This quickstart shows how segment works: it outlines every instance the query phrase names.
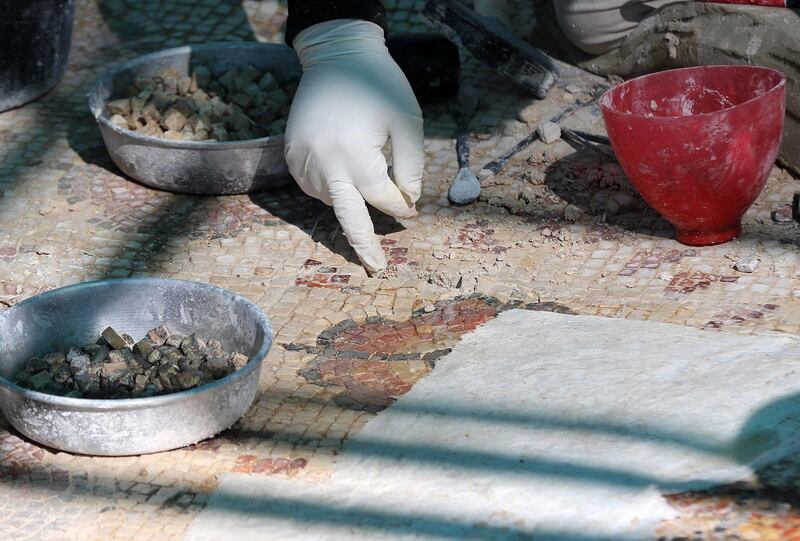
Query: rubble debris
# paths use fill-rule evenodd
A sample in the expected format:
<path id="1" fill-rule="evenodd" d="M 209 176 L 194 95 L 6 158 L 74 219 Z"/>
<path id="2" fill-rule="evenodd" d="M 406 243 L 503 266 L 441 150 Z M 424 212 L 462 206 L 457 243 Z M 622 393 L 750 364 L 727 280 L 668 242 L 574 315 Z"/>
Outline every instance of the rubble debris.
<path id="1" fill-rule="evenodd" d="M 166 326 L 163 325 L 151 330 L 147 334 L 147 338 L 152 342 L 155 347 L 163 346 L 168 338 L 169 338 L 170 334 Z"/>
<path id="2" fill-rule="evenodd" d="M 556 123 L 548 121 L 538 126 L 537 131 L 537 135 L 542 142 L 546 144 L 551 144 L 557 141 L 561 138 L 561 129 Z"/>
<path id="3" fill-rule="evenodd" d="M 107 102 L 106 107 L 109 115 L 119 115 L 125 117 L 131 113 L 131 101 L 128 99 L 118 99 Z"/>
<path id="4" fill-rule="evenodd" d="M 111 116 L 110 121 L 113 124 L 119 127 L 124 129 L 128 129 L 128 123 L 126 119 L 120 115 L 116 114 Z"/>
<path id="5" fill-rule="evenodd" d="M 539 121 L 541 117 L 541 108 L 536 101 L 520 110 L 518 114 L 518 120 L 527 124 L 532 124 Z"/>
<path id="6" fill-rule="evenodd" d="M 188 77 L 174 68 L 165 68 L 149 77 L 140 74 L 126 91 L 127 96 L 106 102 L 106 109 L 112 123 L 122 128 L 164 139 L 198 141 L 238 141 L 283 133 L 290 105 L 298 84 L 297 80 L 280 81 L 270 72 L 265 73 L 250 65 L 233 67 L 216 79 L 208 67 L 196 64 Z"/>
<path id="7" fill-rule="evenodd" d="M 639 209 L 639 200 L 623 192 L 616 192 L 611 195 L 606 202 L 606 212 L 608 216 L 614 216 L 631 212 L 633 212 Z"/>
<path id="8" fill-rule="evenodd" d="M 150 396 L 187 390 L 220 378 L 245 367 L 250 359 L 240 352 L 226 352 L 218 340 L 208 340 L 197 334 L 184 335 L 170 333 L 164 325 L 150 331 L 136 343 L 129 335 L 119 333 L 109 326 L 97 341 L 79 348 L 71 347 L 66 354 L 61 351 L 30 359 L 14 377 L 14 381 L 20 386 L 45 393 L 80 398 L 114 399 Z"/>
<path id="9" fill-rule="evenodd" d="M 564 209 L 564 218 L 568 221 L 573 223 L 579 221 L 583 217 L 584 213 L 582 209 L 577 206 L 573 204 L 568 204 Z"/>
<path id="10" fill-rule="evenodd" d="M 736 261 L 734 265 L 734 269 L 740 272 L 747 273 L 752 273 L 756 271 L 761 261 L 755 256 L 745 256 Z"/>

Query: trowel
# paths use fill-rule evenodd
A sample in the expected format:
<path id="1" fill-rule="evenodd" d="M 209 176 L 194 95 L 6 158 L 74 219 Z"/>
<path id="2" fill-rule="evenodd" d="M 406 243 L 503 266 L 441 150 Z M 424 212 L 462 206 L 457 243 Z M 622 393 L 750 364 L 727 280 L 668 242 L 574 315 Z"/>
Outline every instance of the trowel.
<path id="1" fill-rule="evenodd" d="M 469 124 L 477 108 L 478 100 L 477 92 L 472 87 L 462 86 L 457 97 L 451 104 L 451 114 L 455 118 L 458 128 L 458 133 L 456 141 L 456 148 L 457 160 L 459 169 L 448 192 L 448 198 L 454 205 L 467 205 L 477 200 L 481 192 L 481 184 L 475 173 L 469 167 L 470 149 L 469 144 Z"/>

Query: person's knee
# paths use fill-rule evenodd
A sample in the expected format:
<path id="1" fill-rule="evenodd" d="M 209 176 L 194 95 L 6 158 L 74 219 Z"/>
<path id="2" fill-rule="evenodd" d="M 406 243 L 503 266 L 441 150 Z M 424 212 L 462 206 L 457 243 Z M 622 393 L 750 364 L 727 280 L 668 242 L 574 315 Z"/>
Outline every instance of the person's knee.
<path id="1" fill-rule="evenodd" d="M 674 2 L 674 0 L 648 1 L 641 0 L 553 0 L 559 23 L 567 38 L 580 49 L 592 55 L 600 55 L 618 47 L 626 36 L 646 17 L 661 6 Z"/>

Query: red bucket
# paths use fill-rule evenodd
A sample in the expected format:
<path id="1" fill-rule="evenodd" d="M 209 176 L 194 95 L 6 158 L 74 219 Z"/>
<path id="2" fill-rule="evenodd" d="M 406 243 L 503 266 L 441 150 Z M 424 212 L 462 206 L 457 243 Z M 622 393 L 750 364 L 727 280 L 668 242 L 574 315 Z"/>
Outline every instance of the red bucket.
<path id="1" fill-rule="evenodd" d="M 617 86 L 601 97 L 600 104 L 613 149 L 628 177 L 645 200 L 676 227 L 678 241 L 693 246 L 720 244 L 741 234 L 741 218 L 762 191 L 779 151 L 782 136 L 785 110 L 785 78 L 778 70 L 749 66 L 703 66 L 659 72 L 634 79 Z"/>

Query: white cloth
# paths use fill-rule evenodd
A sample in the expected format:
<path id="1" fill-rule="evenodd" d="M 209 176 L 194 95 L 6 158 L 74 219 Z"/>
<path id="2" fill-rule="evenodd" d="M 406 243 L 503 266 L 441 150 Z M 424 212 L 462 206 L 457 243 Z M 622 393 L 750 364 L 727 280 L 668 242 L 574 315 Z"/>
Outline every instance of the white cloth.
<path id="1" fill-rule="evenodd" d="M 415 202 L 419 199 L 424 165 L 423 122 L 421 111 L 408 81 L 387 50 L 383 30 L 374 23 L 357 20 L 334 20 L 312 26 L 297 35 L 293 42 L 303 68 L 303 75 L 291 108 L 286 131 L 285 153 L 291 174 L 304 192 L 332 206 L 346 237 L 368 271 L 374 273 L 386 267 L 386 259 L 364 201 L 395 218 L 409 218 L 416 215 Z M 394 181 L 388 176 L 387 165 L 382 150 L 390 136 L 392 141 Z"/>
<path id="2" fill-rule="evenodd" d="M 665 5 L 676 2 L 673 0 L 553 0 L 560 26 L 570 41 L 585 52 L 594 55 L 603 54 L 619 46 L 630 31 L 637 27 L 640 22 L 654 11 Z"/>

